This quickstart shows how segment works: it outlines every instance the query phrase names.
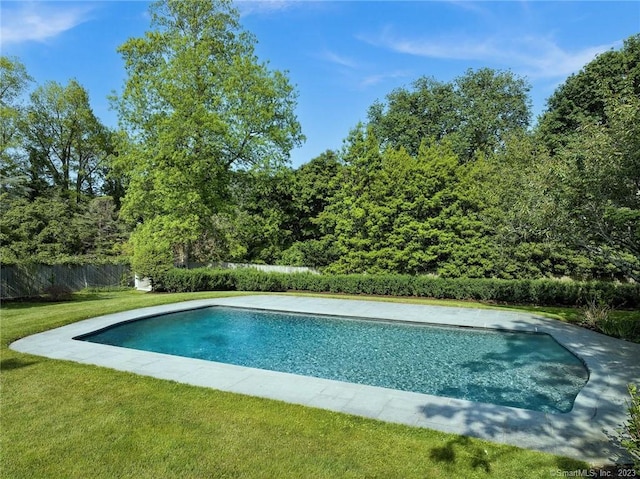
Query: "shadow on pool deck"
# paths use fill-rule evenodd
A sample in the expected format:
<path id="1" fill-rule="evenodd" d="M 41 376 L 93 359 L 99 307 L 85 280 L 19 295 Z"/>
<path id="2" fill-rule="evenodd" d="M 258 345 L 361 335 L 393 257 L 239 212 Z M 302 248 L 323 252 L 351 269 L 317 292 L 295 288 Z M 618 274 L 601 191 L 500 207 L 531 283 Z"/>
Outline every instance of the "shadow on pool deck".
<path id="1" fill-rule="evenodd" d="M 580 340 L 567 335 L 566 324 L 549 322 L 544 328 L 545 332 L 550 333 L 556 340 L 575 353 L 588 365 L 598 364 L 601 371 L 597 374 L 591 371 L 588 387 L 582 390 L 572 412 L 580 408 L 579 414 L 542 414 L 520 408 L 511 415 L 510 420 L 513 425 L 502 423 L 491 410 L 479 405 L 451 404 L 426 404 L 421 412 L 427 420 L 439 423 L 453 420 L 464 427 L 461 434 L 519 445 L 557 454 L 565 454 L 562 449 L 579 451 L 587 457 L 605 456 L 610 463 L 627 464 L 633 462 L 620 442 L 620 431 L 626 419 L 621 411 L 626 412 L 628 397 L 619 392 L 626 387 L 630 378 L 640 378 L 640 367 L 636 344 L 617 340 L 589 331 L 590 339 L 599 336 L 600 344 L 592 342 L 587 346 Z M 513 321 L 514 329 L 531 330 L 530 324 L 524 321 Z M 546 438 L 551 435 L 563 445 L 560 449 L 554 444 L 547 444 Z M 591 407 L 582 407 L 577 403 L 593 405 Z M 501 389 L 496 387 L 496 392 L 500 393 Z M 518 416 L 514 422 L 514 414 Z"/>

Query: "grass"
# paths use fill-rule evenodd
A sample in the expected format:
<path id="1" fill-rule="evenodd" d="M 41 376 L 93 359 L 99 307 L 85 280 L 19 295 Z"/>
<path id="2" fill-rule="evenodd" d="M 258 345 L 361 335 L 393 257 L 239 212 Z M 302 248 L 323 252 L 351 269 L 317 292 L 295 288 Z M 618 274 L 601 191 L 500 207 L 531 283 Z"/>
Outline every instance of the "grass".
<path id="1" fill-rule="evenodd" d="M 235 293 L 190 293 L 166 295 L 111 291 L 74 294 L 73 301 L 60 303 L 5 303 L 0 314 L 1 402 L 1 477 L 12 478 L 326 478 L 424 478 L 547 477 L 554 471 L 585 469 L 589 464 L 561 457 L 434 431 L 397 425 L 269 400 L 204 389 L 97 367 L 21 354 L 8 349 L 8 344 L 21 337 L 90 317 L 135 308 L 186 300 L 227 296 Z M 403 298 L 402 302 L 428 302 Z"/>

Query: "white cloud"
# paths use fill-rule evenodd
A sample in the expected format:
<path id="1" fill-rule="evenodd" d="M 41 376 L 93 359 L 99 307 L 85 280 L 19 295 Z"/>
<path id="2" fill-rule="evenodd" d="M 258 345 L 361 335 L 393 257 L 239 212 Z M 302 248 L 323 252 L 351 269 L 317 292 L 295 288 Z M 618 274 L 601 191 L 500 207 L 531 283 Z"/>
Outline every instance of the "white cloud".
<path id="1" fill-rule="evenodd" d="M 520 51 L 507 52 L 525 68 L 529 70 L 529 74 L 534 77 L 565 77 L 578 71 L 598 55 L 622 44 L 622 42 L 616 42 L 608 44 L 584 47 L 573 51 L 564 50 L 553 41 L 546 38 L 528 38 L 523 41 Z"/>
<path id="2" fill-rule="evenodd" d="M 338 2 L 333 1 L 311 0 L 234 0 L 234 6 L 238 11 L 241 17 L 247 17 L 253 15 L 264 15 L 266 16 L 279 14 L 293 10 L 303 10 L 309 12 L 325 12 L 335 9 Z"/>
<path id="3" fill-rule="evenodd" d="M 337 66 L 336 73 L 348 81 L 349 84 L 358 88 L 365 88 L 371 86 L 376 85 L 385 81 L 410 76 L 409 72 L 402 70 L 378 73 L 379 72 L 369 73 L 378 69 L 378 65 L 373 65 L 365 62 L 361 62 L 329 50 L 325 50 L 316 56 L 322 60 Z"/>
<path id="4" fill-rule="evenodd" d="M 282 11 L 287 10 L 300 3 L 300 1 L 290 0 L 238 0 L 236 3 L 241 16 L 246 16 L 254 14 L 267 14 L 278 13 Z"/>
<path id="5" fill-rule="evenodd" d="M 475 2 L 467 0 L 445 0 L 445 3 L 473 13 L 483 15 L 487 15 L 488 11 L 482 6 L 482 2 Z"/>
<path id="6" fill-rule="evenodd" d="M 403 78 L 410 76 L 410 73 L 406 71 L 399 71 L 377 74 L 370 75 L 366 77 L 360 82 L 360 86 L 365 87 L 375 85 L 383 82 L 389 79 Z"/>
<path id="7" fill-rule="evenodd" d="M 615 47 L 618 43 L 585 47 L 572 51 L 561 48 L 553 39 L 541 36 L 533 36 L 513 38 L 494 36 L 480 39 L 462 36 L 451 36 L 427 39 L 408 38 L 395 35 L 389 28 L 376 37 L 359 37 L 362 41 L 400 53 L 418 56 L 443 59 L 484 61 L 500 64 L 534 78 L 543 78 L 564 77 L 576 72 L 599 54 Z"/>
<path id="8" fill-rule="evenodd" d="M 76 4 L 60 4 L 55 6 L 42 2 L 17 2 L 13 4 L 3 3 L 3 8 L 0 32 L 0 40 L 2 44 L 14 44 L 32 41 L 37 41 L 41 42 L 59 35 L 90 19 L 89 14 L 93 7 L 84 4 L 80 6 Z"/>
<path id="9" fill-rule="evenodd" d="M 350 58 L 341 55 L 331 51 L 325 50 L 319 55 L 321 59 L 350 69 L 355 69 L 359 67 L 358 63 Z"/>

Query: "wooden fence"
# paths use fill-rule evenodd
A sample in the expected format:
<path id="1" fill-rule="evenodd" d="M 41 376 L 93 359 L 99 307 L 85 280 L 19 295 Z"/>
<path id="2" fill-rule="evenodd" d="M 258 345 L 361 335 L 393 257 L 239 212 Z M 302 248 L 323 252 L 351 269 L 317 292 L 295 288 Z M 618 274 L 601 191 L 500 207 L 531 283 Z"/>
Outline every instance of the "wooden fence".
<path id="1" fill-rule="evenodd" d="M 77 291 L 89 287 L 134 286 L 134 276 L 129 265 L 56 265 L 52 266 L 39 264 L 24 266 L 0 266 L 0 299 L 12 299 L 34 297 L 43 294 L 48 287 L 55 286 L 61 286 L 66 287 L 73 291 Z M 189 264 L 190 268 L 203 266 L 227 269 L 252 268 L 264 271 L 287 273 L 307 272 L 319 273 L 312 268 L 271 265 L 217 262 L 209 264 Z M 147 280 L 135 278 L 135 288 L 147 291 L 151 289 Z"/>
<path id="2" fill-rule="evenodd" d="M 56 265 L 52 266 L 37 264 L 26 266 L 1 266 L 0 271 L 0 299 L 8 299 L 34 297 L 43 293 L 49 286 L 63 286 L 75 291 L 90 287 L 127 286 L 133 286 L 133 276 L 129 265 Z"/>

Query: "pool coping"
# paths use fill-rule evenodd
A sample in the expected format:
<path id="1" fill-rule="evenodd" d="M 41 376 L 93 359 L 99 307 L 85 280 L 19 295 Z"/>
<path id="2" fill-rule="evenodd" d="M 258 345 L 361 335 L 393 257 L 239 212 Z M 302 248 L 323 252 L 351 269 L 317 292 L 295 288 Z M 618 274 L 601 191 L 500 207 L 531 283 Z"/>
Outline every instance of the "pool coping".
<path id="1" fill-rule="evenodd" d="M 627 383 L 640 384 L 640 345 L 612 338 L 556 320 L 519 312 L 372 301 L 277 295 L 250 295 L 190 301 L 139 309 L 92 318 L 23 338 L 11 344 L 10 348 L 19 352 L 95 365 L 188 384 L 277 400 L 413 426 L 466 435 L 585 460 L 593 464 L 628 462 L 628 458 L 616 440 L 620 426 L 626 421 Z M 265 370 L 87 342 L 73 339 L 117 323 L 165 313 L 216 305 L 293 312 L 508 330 L 548 333 L 582 360 L 589 370 L 589 380 L 576 398 L 573 409 L 569 413 L 553 414 L 469 401 Z"/>

